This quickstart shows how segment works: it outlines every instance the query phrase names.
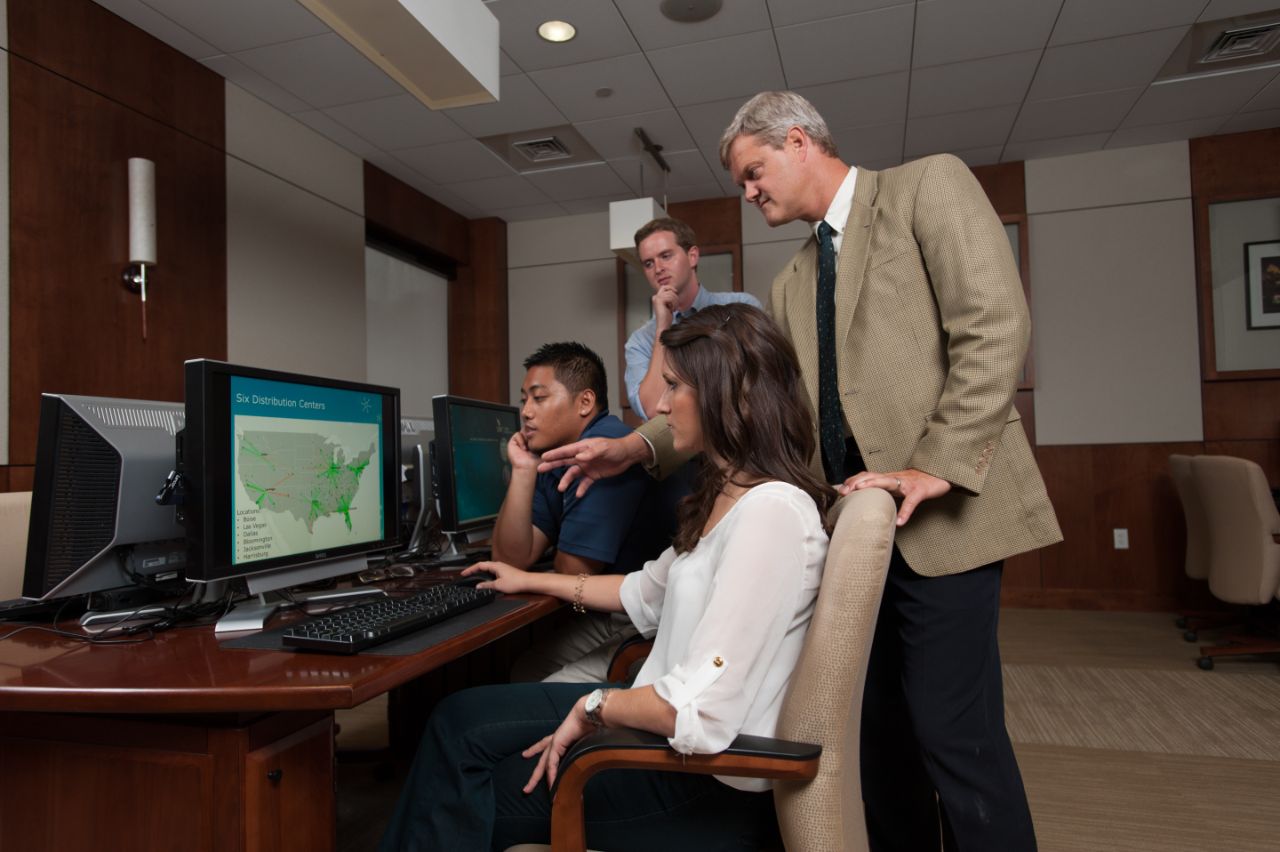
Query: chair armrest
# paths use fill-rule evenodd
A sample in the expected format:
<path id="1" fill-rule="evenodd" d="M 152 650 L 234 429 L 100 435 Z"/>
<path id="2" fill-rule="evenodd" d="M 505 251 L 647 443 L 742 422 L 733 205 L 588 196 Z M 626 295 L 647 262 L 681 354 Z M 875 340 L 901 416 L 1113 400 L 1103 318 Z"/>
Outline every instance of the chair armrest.
<path id="1" fill-rule="evenodd" d="M 671 749 L 665 736 L 631 729 L 606 729 L 581 739 L 565 754 L 552 795 L 552 849 L 556 852 L 584 852 L 586 846 L 583 810 L 583 791 L 588 780 L 599 771 L 623 768 L 801 781 L 816 777 L 822 746 L 741 734 L 722 753 L 683 755 Z"/>
<path id="2" fill-rule="evenodd" d="M 638 661 L 648 657 L 653 647 L 653 639 L 639 635 L 635 635 L 622 642 L 616 650 L 608 666 L 607 679 L 608 683 L 622 683 L 628 681 L 631 667 Z"/>

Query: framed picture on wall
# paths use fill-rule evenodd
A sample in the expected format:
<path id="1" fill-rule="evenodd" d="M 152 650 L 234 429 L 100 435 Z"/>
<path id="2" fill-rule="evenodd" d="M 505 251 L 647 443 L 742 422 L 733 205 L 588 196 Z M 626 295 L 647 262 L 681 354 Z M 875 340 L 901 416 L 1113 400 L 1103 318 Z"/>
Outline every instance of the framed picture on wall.
<path id="1" fill-rule="evenodd" d="M 1247 328 L 1252 329 L 1280 329 L 1280 240 L 1244 243 L 1245 261 Z"/>

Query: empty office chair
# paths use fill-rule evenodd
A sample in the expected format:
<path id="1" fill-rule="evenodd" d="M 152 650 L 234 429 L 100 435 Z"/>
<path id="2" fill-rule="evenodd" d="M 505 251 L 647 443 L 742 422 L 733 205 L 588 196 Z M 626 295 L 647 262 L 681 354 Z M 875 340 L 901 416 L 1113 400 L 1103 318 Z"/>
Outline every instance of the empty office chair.
<path id="1" fill-rule="evenodd" d="M 1209 569 L 1209 553 L 1208 528 L 1201 497 L 1192 474 L 1191 466 L 1192 456 L 1172 453 L 1169 457 L 1170 474 L 1184 514 L 1186 532 L 1185 573 L 1191 579 L 1201 581 L 1207 580 Z M 1177 626 L 1185 630 L 1184 637 L 1188 642 L 1195 642 L 1198 638 L 1197 630 L 1205 627 L 1222 626 L 1238 621 L 1237 617 L 1230 613 L 1195 611 L 1181 611 L 1176 622 Z"/>
<path id="2" fill-rule="evenodd" d="M 21 592 L 26 556 L 26 549 L 32 492 L 18 492 L 0 493 L 0 601 L 18 597 Z"/>
<path id="3" fill-rule="evenodd" d="M 1200 456 L 1192 459 L 1192 471 L 1202 499 L 1209 532 L 1209 588 L 1216 597 L 1224 602 L 1257 606 L 1270 603 L 1280 593 L 1280 545 L 1274 538 L 1280 534 L 1280 516 L 1263 472 L 1255 462 L 1227 456 Z M 1225 637 L 1225 645 L 1202 646 L 1199 664 L 1203 669 L 1211 669 L 1215 657 L 1280 653 L 1280 636 L 1241 634 Z"/>
<path id="4" fill-rule="evenodd" d="M 778 740 L 742 736 L 722 754 L 684 757 L 670 749 L 665 737 L 629 730 L 607 730 L 581 740 L 564 758 L 553 801 L 552 848 L 556 852 L 581 852 L 585 847 L 582 791 L 591 776 L 604 769 L 631 768 L 778 779 L 774 793 L 783 840 L 789 852 L 857 852 L 868 848 L 861 796 L 859 761 L 860 714 L 866 667 L 893 542 L 896 506 L 886 491 L 870 489 L 843 497 L 831 510 L 836 521 L 813 620 L 779 720 Z M 547 848 L 525 844 L 507 852 Z"/>

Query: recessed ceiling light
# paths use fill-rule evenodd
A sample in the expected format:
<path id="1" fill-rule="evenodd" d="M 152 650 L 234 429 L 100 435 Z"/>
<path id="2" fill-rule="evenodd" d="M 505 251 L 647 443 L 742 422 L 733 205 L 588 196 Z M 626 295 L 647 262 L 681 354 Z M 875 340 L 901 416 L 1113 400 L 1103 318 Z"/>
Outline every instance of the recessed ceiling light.
<path id="1" fill-rule="evenodd" d="M 612 88 L 606 87 L 596 89 L 594 95 L 599 98 L 606 98 L 611 97 L 614 92 Z"/>
<path id="2" fill-rule="evenodd" d="M 558 20 L 551 20 L 541 24 L 538 28 L 538 33 L 540 37 L 549 42 L 558 43 L 566 42 L 574 38 L 576 34 L 576 28 L 567 22 Z"/>

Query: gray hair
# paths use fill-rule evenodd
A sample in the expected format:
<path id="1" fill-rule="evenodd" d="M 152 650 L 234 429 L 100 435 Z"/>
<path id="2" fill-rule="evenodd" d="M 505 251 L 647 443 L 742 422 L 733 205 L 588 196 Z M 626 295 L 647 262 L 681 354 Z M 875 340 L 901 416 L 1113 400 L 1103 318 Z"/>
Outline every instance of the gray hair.
<path id="1" fill-rule="evenodd" d="M 791 91 L 760 92 L 741 107 L 722 135 L 719 147 L 720 160 L 724 168 L 729 169 L 729 151 L 735 139 L 743 135 L 755 137 L 776 150 L 782 148 L 788 132 L 793 127 L 800 127 L 821 151 L 832 157 L 839 157 L 838 150 L 825 121 L 813 105 L 805 98 Z"/>

